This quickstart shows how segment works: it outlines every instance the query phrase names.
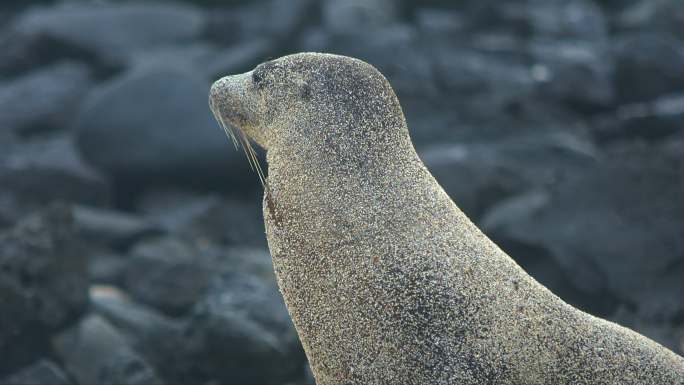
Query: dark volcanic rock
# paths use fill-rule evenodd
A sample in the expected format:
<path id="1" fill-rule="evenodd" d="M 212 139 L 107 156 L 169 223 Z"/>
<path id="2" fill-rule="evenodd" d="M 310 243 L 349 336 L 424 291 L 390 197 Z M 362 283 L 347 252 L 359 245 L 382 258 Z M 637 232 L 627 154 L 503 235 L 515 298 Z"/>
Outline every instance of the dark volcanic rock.
<path id="1" fill-rule="evenodd" d="M 654 1 L 646 0 L 634 0 L 630 6 L 624 8 L 617 14 L 613 21 L 618 30 L 623 31 L 646 30 L 657 31 L 663 33 L 672 34 L 684 41 L 684 2 L 673 0 L 658 0 Z"/>
<path id="2" fill-rule="evenodd" d="M 258 8 L 256 23 L 252 22 L 243 25 L 245 36 L 245 40 L 251 39 L 256 35 L 263 34 L 270 38 L 283 44 L 288 43 L 290 39 L 300 31 L 304 25 L 312 21 L 316 20 L 316 8 L 317 2 L 314 0 L 270 0 L 262 3 Z"/>
<path id="3" fill-rule="evenodd" d="M 529 274 L 565 301 L 593 314 L 607 316 L 616 305 L 616 299 L 602 288 L 597 289 L 596 292 L 587 292 L 576 286 L 573 281 L 573 275 L 578 273 L 561 264 L 554 257 L 553 252 L 545 245 L 532 243 L 510 236 L 506 230 L 522 218 L 528 218 L 533 216 L 540 210 L 546 209 L 551 199 L 550 193 L 544 190 L 533 190 L 505 199 L 488 209 L 478 224 L 483 231 L 500 247 L 518 263 Z M 593 270 L 584 274 L 598 274 Z"/>
<path id="4" fill-rule="evenodd" d="M 3 358 L 3 364 L 0 371 L 16 369 L 16 365 L 23 365 L 36 358 L 31 356 L 42 354 L 47 345 L 47 336 L 54 331 L 66 325 L 83 312 L 87 302 L 87 259 L 76 236 L 70 209 L 64 206 L 54 206 L 44 211 L 23 220 L 13 228 L 0 233 L 0 292 L 2 296 L 0 303 L 0 354 Z"/>
<path id="5" fill-rule="evenodd" d="M 678 145 L 652 146 L 626 144 L 611 150 L 603 160 L 592 168 L 568 177 L 553 187 L 547 202 L 523 215 L 509 216 L 508 224 L 501 220 L 495 237 L 504 238 L 532 248 L 546 250 L 571 280 L 574 287 L 585 293 L 587 299 L 613 298 L 613 307 L 617 302 L 636 309 L 638 313 L 647 318 L 674 321 L 684 309 L 681 299 L 684 294 L 684 281 L 680 279 L 684 273 L 684 241 L 681 231 L 684 226 L 684 202 L 681 198 L 684 187 L 684 141 Z M 613 308 L 594 309 L 600 314 L 611 314 Z"/>
<path id="6" fill-rule="evenodd" d="M 91 300 L 93 304 L 94 311 L 104 317 L 122 333 L 134 349 L 156 368 L 168 383 L 197 383 L 196 379 L 190 377 L 194 362 L 188 361 L 187 342 L 183 333 L 185 326 L 184 322 L 166 317 L 152 309 L 131 301 L 120 292 L 115 289 L 104 287 L 96 287 L 91 290 Z"/>
<path id="7" fill-rule="evenodd" d="M 159 66 L 176 68 L 181 71 L 187 71 L 202 77 L 207 81 L 214 81 L 221 77 L 250 71 L 259 64 L 273 58 L 277 53 L 275 43 L 272 39 L 264 37 L 255 37 L 246 42 L 237 43 L 227 47 L 215 45 L 211 43 L 203 42 L 189 44 L 157 47 L 149 49 L 135 55 L 131 60 L 131 67 L 139 71 L 146 67 L 159 68 Z"/>
<path id="8" fill-rule="evenodd" d="M 254 192 L 254 199 L 247 201 L 221 198 L 213 195 L 205 196 L 185 196 L 169 193 L 152 192 L 145 195 L 142 200 L 142 210 L 168 231 L 197 242 L 212 242 L 225 245 L 246 245 L 262 247 L 266 247 L 266 240 L 260 204 L 260 197 Z"/>
<path id="9" fill-rule="evenodd" d="M 182 70 L 204 74 L 207 71 L 208 63 L 212 62 L 219 52 L 219 48 L 211 44 L 203 42 L 179 45 L 165 46 L 151 48 L 137 54 L 131 58 L 131 67 L 138 70 L 145 67 L 150 67 L 157 68 L 160 66 L 177 68 L 182 71 Z M 214 80 L 214 77 L 207 80 Z"/>
<path id="10" fill-rule="evenodd" d="M 143 237 L 159 235 L 163 232 L 161 228 L 133 214 L 98 208 L 82 206 L 76 206 L 74 209 L 74 217 L 80 236 L 85 240 L 97 245 L 106 246 L 117 249 L 125 249 Z"/>
<path id="11" fill-rule="evenodd" d="M 607 24 L 601 8 L 591 0 L 521 0 L 502 3 L 497 1 L 472 2 L 471 9 L 471 23 L 482 29 L 495 29 L 506 30 L 516 34 L 535 38 L 564 39 L 581 39 L 595 42 L 605 38 L 607 34 Z"/>
<path id="12" fill-rule="evenodd" d="M 52 202 L 72 202 L 95 206 L 106 205 L 109 199 L 109 183 L 91 168 L 82 162 L 69 136 L 58 136 L 58 137 L 43 139 L 11 148 L 8 152 L 0 155 L 0 224 L 0 228 L 12 224 L 28 212 L 34 211 Z"/>
<path id="13" fill-rule="evenodd" d="M 120 178 L 137 180 L 136 185 L 144 186 L 163 180 L 179 183 L 210 183 L 219 184 L 225 180 L 230 181 L 232 188 L 241 189 L 240 178 L 250 173 L 248 164 L 234 148 L 212 116 L 207 103 L 209 84 L 205 77 L 186 69 L 148 66 L 118 78 L 91 96 L 85 105 L 78 120 L 78 146 L 85 158 L 110 175 Z"/>
<path id="14" fill-rule="evenodd" d="M 0 385 L 70 385 L 71 383 L 62 369 L 53 362 L 48 360 L 41 360 L 4 379 L 0 379 Z"/>
<path id="15" fill-rule="evenodd" d="M 174 238 L 162 238 L 141 243 L 132 250 L 129 262 L 125 271 L 125 287 L 130 294 L 139 301 L 173 315 L 185 314 L 205 292 L 212 279 L 223 272 L 230 271 L 258 274 L 270 281 L 274 281 L 270 258 L 266 252 L 249 249 L 225 249 L 207 245 L 198 244 Z"/>
<path id="16" fill-rule="evenodd" d="M 665 95 L 647 103 L 634 103 L 621 106 L 616 110 L 614 114 L 601 116 L 595 119 L 592 125 L 592 130 L 596 139 L 601 142 L 607 142 L 615 140 L 626 139 L 659 140 L 680 132 L 684 132 L 684 94 Z"/>
<path id="17" fill-rule="evenodd" d="M 53 347 L 57 355 L 79 384 L 91 384 L 114 385 L 124 384 L 139 385 L 163 384 L 155 371 L 138 353 L 133 350 L 124 336 L 113 326 L 109 322 L 97 315 L 89 315 L 81 320 L 77 325 L 53 338 Z"/>
<path id="18" fill-rule="evenodd" d="M 198 377 L 208 379 L 227 384 L 277 384 L 300 376 L 304 360 L 304 354 L 282 299 L 274 283 L 267 283 L 249 274 L 229 273 L 215 280 L 207 295 L 194 308 L 192 318 L 186 330 L 187 339 L 194 348 L 194 353 L 189 359 L 197 363 Z M 262 370 L 266 366 L 270 370 Z"/>
<path id="19" fill-rule="evenodd" d="M 27 10 L 10 26 L 7 40 L 4 44 L 7 58 L 0 59 L 9 69 L 29 65 L 35 65 L 55 57 L 74 56 L 94 60 L 96 64 L 110 68 L 114 68 L 125 64 L 133 56 L 150 47 L 188 41 L 199 37 L 203 31 L 206 22 L 204 12 L 188 5 L 154 3 L 150 4 L 125 3 L 121 4 L 69 3 L 56 6 L 33 7 Z"/>
<path id="20" fill-rule="evenodd" d="M 172 238 L 165 238 L 141 243 L 131 251 L 131 259 L 126 268 L 125 277 L 125 287 L 132 296 L 141 302 L 175 315 L 182 314 L 193 306 L 206 289 L 213 274 L 215 274 L 214 267 L 202 262 L 203 255 L 199 255 L 201 251 L 192 244 Z"/>
<path id="21" fill-rule="evenodd" d="M 326 28 L 331 32 L 335 34 L 355 34 L 372 32 L 397 22 L 400 10 L 400 6 L 399 1 L 391 0 L 357 0 L 347 1 L 325 0 L 322 5 L 323 22 Z"/>
<path id="22" fill-rule="evenodd" d="M 121 255 L 105 251 L 96 251 L 89 254 L 89 275 L 90 281 L 94 284 L 117 285 L 122 285 L 124 279 L 126 267 L 128 264 L 128 259 Z"/>
<path id="23" fill-rule="evenodd" d="M 264 233 L 259 179 L 213 119 L 207 101 L 210 82 L 221 76 L 248 71 L 260 62 L 298 51 L 330 52 L 358 57 L 377 67 L 390 81 L 400 99 L 419 154 L 456 203 L 532 276 L 571 304 L 633 328 L 681 353 L 684 349 L 684 13 L 683 0 L 428 0 L 419 2 L 404 0 L 189 0 L 180 2 L 58 1 L 4 1 L 0 7 L 0 384 L 284 384 L 314 383 L 277 287 Z"/>
<path id="24" fill-rule="evenodd" d="M 608 47 L 605 43 L 589 43 L 578 41 L 563 42 L 553 41 L 554 42 L 538 43 L 532 45 L 531 53 L 535 64 L 532 68 L 532 75 L 539 83 L 540 88 L 543 94 L 548 95 L 572 106 L 576 106 L 580 108 L 598 108 L 611 106 L 614 101 L 615 93 L 613 82 L 614 74 L 614 68 Z"/>
<path id="25" fill-rule="evenodd" d="M 463 32 L 469 24 L 464 14 L 454 10 L 428 7 L 417 9 L 415 17 L 417 25 L 421 32 L 429 36 L 438 38 L 446 35 L 448 36 Z"/>
<path id="26" fill-rule="evenodd" d="M 279 52 L 298 34 L 305 24 L 315 21 L 317 17 L 316 0 L 270 0 L 247 2 L 244 6 L 212 10 L 209 15 L 209 21 L 206 35 L 211 39 L 226 44 L 234 44 L 261 38 L 266 38 L 272 42 L 275 50 Z"/>
<path id="27" fill-rule="evenodd" d="M 535 188 L 543 188 L 553 185 L 575 173 L 594 165 L 597 154 L 592 144 L 579 136 L 558 132 L 523 136 L 505 139 L 492 143 L 477 143 L 453 145 L 438 145 L 426 148 L 420 152 L 422 158 L 434 176 L 461 209 L 473 219 L 478 220 L 487 209 L 502 200 L 522 193 Z"/>
<path id="28" fill-rule="evenodd" d="M 25 135 L 40 131 L 57 130 L 67 128 L 82 98 L 92 85 L 88 68 L 81 64 L 70 62 L 65 62 L 29 73 L 0 85 L 0 129 L 11 131 L 16 134 Z"/>
<path id="29" fill-rule="evenodd" d="M 237 44 L 223 49 L 215 56 L 207 66 L 207 74 L 213 80 L 225 76 L 250 71 L 260 63 L 268 60 L 274 48 L 271 41 L 267 39 L 259 39 L 251 40 L 249 42 Z"/>
<path id="30" fill-rule="evenodd" d="M 444 94 L 436 101 L 430 101 L 434 105 L 442 105 L 441 109 L 433 109 L 432 114 L 455 117 L 440 139 L 432 142 L 499 140 L 503 137 L 522 134 L 533 135 L 538 132 L 559 131 L 556 127 L 565 126 L 580 119 L 557 99 L 579 97 L 580 88 L 552 79 L 553 71 L 570 72 L 578 70 L 584 64 L 577 64 L 576 68 L 555 66 L 549 57 L 545 64 L 531 59 L 515 49 L 513 53 L 506 50 L 506 45 L 519 43 L 509 41 L 498 35 L 492 40 L 503 40 L 486 43 L 492 45 L 487 48 L 450 47 L 445 45 L 435 53 L 434 65 L 436 81 Z M 560 48 L 556 47 L 553 55 L 559 55 Z M 410 122 L 410 109 L 406 112 Z"/>
<path id="31" fill-rule="evenodd" d="M 628 103 L 648 101 L 656 98 L 662 94 L 678 92 L 684 90 L 684 46 L 681 42 L 667 35 L 662 35 L 646 33 L 636 33 L 619 38 L 615 46 L 616 74 L 616 85 L 620 101 Z"/>
<path id="32" fill-rule="evenodd" d="M 504 57 L 498 57 L 476 49 L 461 48 L 457 51 L 445 51 L 436 53 L 435 62 L 436 69 L 440 84 L 447 92 L 459 95 L 469 95 L 493 93 L 506 93 L 505 97 L 512 97 L 511 92 L 515 87 L 520 95 L 529 92 L 535 86 L 536 81 L 526 63 L 518 58 L 510 56 L 504 63 Z"/>

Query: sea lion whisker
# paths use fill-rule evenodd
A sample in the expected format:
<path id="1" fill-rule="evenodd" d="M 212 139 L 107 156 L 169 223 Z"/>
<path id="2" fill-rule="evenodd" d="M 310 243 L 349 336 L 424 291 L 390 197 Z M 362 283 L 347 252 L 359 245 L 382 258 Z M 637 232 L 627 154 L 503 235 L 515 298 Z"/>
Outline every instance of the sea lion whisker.
<path id="1" fill-rule="evenodd" d="M 264 176 L 263 171 L 258 160 L 256 153 L 250 143 L 249 139 L 245 133 L 239 130 L 237 136 L 240 146 L 244 152 L 251 170 L 256 172 L 263 187 L 264 184 Z"/>
<path id="2" fill-rule="evenodd" d="M 239 138 L 233 129 L 232 125 L 226 123 L 222 115 L 221 115 L 212 101 L 210 104 L 210 109 L 214 117 L 220 126 L 233 143 L 237 151 L 239 145 L 245 153 L 245 154 L 251 169 L 256 172 L 263 187 L 265 178 L 257 156 L 246 135 L 241 130 L 239 133 Z"/>
<path id="3" fill-rule="evenodd" d="M 255 170 L 255 166 L 254 168 L 253 160 L 251 154 L 248 150 L 248 146 L 249 145 L 245 144 L 246 140 L 242 134 L 240 140 L 241 146 L 242 148 L 248 161 L 250 167 L 254 172 Z"/>
<path id="4" fill-rule="evenodd" d="M 265 177 L 256 153 L 251 144 L 246 134 L 241 131 L 241 135 L 243 146 L 243 148 L 248 156 L 249 163 L 253 170 L 255 170 L 263 187 L 265 184 Z"/>
<path id="5" fill-rule="evenodd" d="M 221 118 L 221 125 L 223 126 L 224 130 L 228 136 L 229 136 L 232 141 L 234 145 L 236 150 L 238 149 L 238 141 L 235 133 L 232 126 L 230 124 L 226 124 L 226 123 L 222 117 Z"/>
<path id="6" fill-rule="evenodd" d="M 212 101 L 210 104 L 210 109 L 215 119 L 224 131 L 226 135 L 230 138 L 234 145 L 237 150 L 237 146 L 238 148 L 237 140 L 231 126 L 227 124 L 218 110 Z"/>

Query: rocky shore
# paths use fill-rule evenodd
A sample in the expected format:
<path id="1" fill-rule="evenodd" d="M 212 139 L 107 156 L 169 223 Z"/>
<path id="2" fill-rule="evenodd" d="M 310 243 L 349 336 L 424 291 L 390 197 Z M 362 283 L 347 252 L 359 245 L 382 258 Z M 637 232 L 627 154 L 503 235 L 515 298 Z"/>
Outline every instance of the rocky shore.
<path id="1" fill-rule="evenodd" d="M 0 10 L 0 384 L 206 384 L 313 384 L 306 360 L 275 283 L 261 219 L 261 191 L 258 178 L 212 118 L 206 101 L 211 81 L 219 76 L 246 71 L 265 60 L 298 51 L 321 51 L 356 56 L 378 67 L 389 79 L 401 99 L 418 153 L 455 202 L 529 273 L 572 305 L 632 328 L 682 354 L 684 346 L 684 3 L 677 0 L 558 0 L 468 1 L 348 0 L 190 1 L 186 2 L 100 1 L 3 2 Z"/>

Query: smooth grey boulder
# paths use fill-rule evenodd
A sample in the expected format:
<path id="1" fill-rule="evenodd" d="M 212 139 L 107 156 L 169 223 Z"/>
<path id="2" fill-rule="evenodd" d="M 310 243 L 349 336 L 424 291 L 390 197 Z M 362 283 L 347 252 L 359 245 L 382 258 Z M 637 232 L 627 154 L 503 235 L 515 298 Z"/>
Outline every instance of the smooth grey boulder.
<path id="1" fill-rule="evenodd" d="M 657 141 L 662 140 L 680 133 L 684 132 L 684 93 L 676 93 L 661 96 L 649 102 L 624 104 L 609 114 L 604 114 L 594 118 L 591 127 L 592 134 L 598 142 L 603 143 L 624 140 L 636 140 Z"/>
<path id="2" fill-rule="evenodd" d="M 571 284 L 595 303 L 594 314 L 611 315 L 617 305 L 627 306 L 645 320 L 678 324 L 684 308 L 681 298 L 684 294 L 684 238 L 681 231 L 684 227 L 684 202 L 681 198 L 684 187 L 684 140 L 656 145 L 628 142 L 612 146 L 594 166 L 568 176 L 549 188 L 549 192 L 543 200 L 530 205 L 529 200 L 526 210 L 503 212 L 501 206 L 485 216 L 489 232 L 495 238 L 514 242 L 531 250 L 543 250 L 559 265 Z"/>
<path id="3" fill-rule="evenodd" d="M 270 0 L 266 1 L 250 1 L 233 7 L 217 8 L 208 14 L 208 22 L 205 35 L 210 39 L 225 45 L 229 45 L 266 38 L 272 43 L 274 51 L 281 52 L 288 47 L 290 43 L 302 30 L 304 26 L 318 19 L 318 2 L 314 0 Z"/>
<path id="4" fill-rule="evenodd" d="M 74 206 L 74 217 L 77 228 L 82 239 L 96 245 L 115 249 L 124 250 L 139 240 L 144 238 L 162 234 L 163 230 L 158 226 L 147 220 L 134 214 L 107 209 L 84 206 Z"/>
<path id="5" fill-rule="evenodd" d="M 562 41 L 553 40 L 545 42 L 538 42 L 531 45 L 530 52 L 535 64 L 531 68 L 532 75 L 538 79 L 539 89 L 543 95 L 552 97 L 572 108 L 591 111 L 611 107 L 615 102 L 614 71 L 614 64 L 606 42 Z"/>
<path id="6" fill-rule="evenodd" d="M 296 333 L 282 299 L 274 282 L 266 282 L 249 274 L 239 273 L 227 273 L 214 280 L 206 296 L 201 299 L 194 308 L 185 334 L 193 354 L 188 358 L 197 364 L 198 378 L 212 379 L 219 383 L 240 385 L 250 383 L 267 384 L 280 384 L 300 377 L 305 358 Z"/>
<path id="7" fill-rule="evenodd" d="M 0 385 L 71 385 L 72 383 L 62 369 L 58 365 L 51 361 L 46 359 L 41 359 L 35 363 L 22 369 L 19 371 L 7 377 L 0 380 Z"/>
<path id="8" fill-rule="evenodd" d="M 90 295 L 94 312 L 108 320 L 126 339 L 134 350 L 142 355 L 148 363 L 154 366 L 168 383 L 197 383 L 196 379 L 192 378 L 192 369 L 195 363 L 188 360 L 187 341 L 183 333 L 185 326 L 185 321 L 166 317 L 153 309 L 133 301 L 127 297 L 125 293 L 113 287 L 97 286 L 90 289 Z"/>
<path id="9" fill-rule="evenodd" d="M 90 384 L 113 385 L 125 384 L 136 385 L 157 385 L 163 383 L 155 371 L 130 345 L 122 333 L 118 330 L 105 319 L 98 315 L 88 315 L 73 327 L 52 338 L 53 348 L 60 359 L 79 384 Z"/>
<path id="10" fill-rule="evenodd" d="M 243 248 L 227 248 L 219 247 L 203 242 L 195 242 L 169 237 L 140 242 L 131 252 L 124 273 L 123 286 L 136 300 L 153 307 L 167 314 L 178 316 L 186 314 L 206 293 L 212 281 L 222 273 L 230 271 L 243 274 L 252 274 L 267 282 L 274 282 L 270 256 L 264 249 Z"/>
<path id="11" fill-rule="evenodd" d="M 529 135 L 522 135 L 493 142 L 482 142 L 428 146 L 419 152 L 424 162 L 440 184 L 465 213 L 476 221 L 482 218 L 483 214 L 494 205 L 504 200 L 536 188 L 545 188 L 556 184 L 574 173 L 581 172 L 593 166 L 599 153 L 593 144 L 581 135 L 576 135 L 560 131 Z"/>
<path id="12" fill-rule="evenodd" d="M 158 191 L 145 193 L 140 200 L 141 210 L 168 232 L 174 233 L 180 237 L 202 243 L 210 242 L 223 245 L 266 247 L 260 197 L 256 195 L 248 200 L 228 199 L 215 195 L 193 195 L 185 196 L 181 194 L 163 193 Z"/>
<path id="13" fill-rule="evenodd" d="M 656 98 L 663 94 L 681 92 L 684 88 L 684 47 L 680 41 L 666 34 L 661 34 L 645 32 L 638 32 L 619 37 L 615 43 L 614 53 L 616 66 L 615 83 L 619 100 L 624 103 L 637 102 L 646 102 Z"/>
<path id="14" fill-rule="evenodd" d="M 16 135 L 24 136 L 50 130 L 64 130 L 68 128 L 83 98 L 92 85 L 92 78 L 89 70 L 85 65 L 73 62 L 63 62 L 25 74 L 20 77 L 0 83 L 0 130 L 7 130 Z"/>
<path id="15" fill-rule="evenodd" d="M 75 56 L 92 62 L 100 67 L 117 68 L 126 65 L 131 58 L 143 51 L 152 47 L 187 42 L 199 38 L 203 32 L 206 24 L 206 16 L 203 10 L 192 6 L 175 3 L 115 3 L 70 2 L 52 6 L 42 6 L 29 8 L 17 17 L 9 27 L 8 36 L 1 45 L 5 47 L 5 60 L 0 59 L 9 69 L 25 66 L 35 65 L 50 59 L 68 56 Z"/>
<path id="16" fill-rule="evenodd" d="M 0 224 L 0 228 L 11 225 L 29 213 L 39 210 L 53 202 L 62 202 L 77 203 L 96 207 L 107 205 L 110 199 L 110 182 L 82 160 L 70 136 L 65 134 L 60 134 L 56 136 L 34 140 L 20 145 L 10 146 L 8 150 L 0 154 Z"/>
<path id="17" fill-rule="evenodd" d="M 210 83 L 203 76 L 188 69 L 160 65 L 156 66 L 146 66 L 125 74 L 91 94 L 80 113 L 76 125 L 78 147 L 85 159 L 108 175 L 118 179 L 134 179 L 137 186 L 146 186 L 161 182 L 169 182 L 196 185 L 209 184 L 226 186 L 231 189 L 240 190 L 252 186 L 246 180 L 258 185 L 258 178 L 251 171 L 241 152 L 235 148 L 215 121 L 208 106 L 207 97 Z"/>

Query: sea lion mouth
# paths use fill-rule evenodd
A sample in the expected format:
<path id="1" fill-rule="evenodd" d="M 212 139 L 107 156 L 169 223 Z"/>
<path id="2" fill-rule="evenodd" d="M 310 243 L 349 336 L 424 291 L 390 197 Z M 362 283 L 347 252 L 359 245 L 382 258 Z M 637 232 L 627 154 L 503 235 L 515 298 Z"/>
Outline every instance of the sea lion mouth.
<path id="1" fill-rule="evenodd" d="M 231 140 L 236 148 L 241 147 L 245 153 L 250 166 L 257 174 L 263 186 L 265 182 L 264 174 L 255 151 L 250 143 L 250 139 L 245 129 L 252 123 L 248 118 L 243 106 L 246 96 L 243 89 L 238 86 L 239 79 L 234 79 L 248 74 L 244 74 L 221 78 L 212 84 L 209 95 L 209 106 L 215 118 L 226 134 Z"/>
<path id="2" fill-rule="evenodd" d="M 210 96 L 210 107 L 215 116 L 219 121 L 223 120 L 241 131 L 243 130 L 240 128 L 247 124 L 248 121 L 244 113 L 234 108 L 227 107 L 219 103 L 217 105 L 216 99 Z"/>

